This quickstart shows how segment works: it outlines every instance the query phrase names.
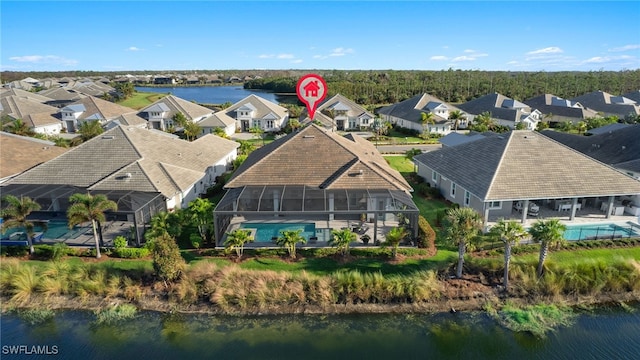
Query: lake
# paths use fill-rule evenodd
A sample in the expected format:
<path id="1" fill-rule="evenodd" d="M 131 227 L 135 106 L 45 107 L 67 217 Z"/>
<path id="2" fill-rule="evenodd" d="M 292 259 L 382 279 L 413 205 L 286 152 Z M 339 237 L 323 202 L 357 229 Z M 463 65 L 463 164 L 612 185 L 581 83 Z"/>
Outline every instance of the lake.
<path id="1" fill-rule="evenodd" d="M 640 306 L 636 305 L 631 312 L 616 309 L 600 309 L 591 313 L 581 313 L 572 326 L 561 328 L 542 339 L 525 333 L 514 333 L 501 327 L 483 313 L 328 315 L 228 316 L 198 315 L 174 315 L 151 312 L 141 312 L 132 320 L 122 322 L 117 325 L 98 325 L 94 323 L 95 315 L 86 311 L 60 311 L 51 319 L 41 324 L 31 325 L 13 313 L 2 315 L 1 358 L 33 358 L 33 355 L 7 356 L 11 346 L 25 345 L 30 349 L 35 345 L 56 352 L 56 358 L 66 359 L 279 359 L 493 359 L 638 359 L 640 348 Z"/>
<path id="2" fill-rule="evenodd" d="M 170 93 L 182 99 L 190 101 L 194 101 L 201 104 L 222 104 L 226 102 L 235 103 L 252 94 L 254 94 L 272 102 L 279 103 L 296 103 L 297 96 L 277 95 L 270 92 L 255 90 L 247 90 L 240 86 L 198 86 L 194 87 L 134 87 L 138 92 Z"/>

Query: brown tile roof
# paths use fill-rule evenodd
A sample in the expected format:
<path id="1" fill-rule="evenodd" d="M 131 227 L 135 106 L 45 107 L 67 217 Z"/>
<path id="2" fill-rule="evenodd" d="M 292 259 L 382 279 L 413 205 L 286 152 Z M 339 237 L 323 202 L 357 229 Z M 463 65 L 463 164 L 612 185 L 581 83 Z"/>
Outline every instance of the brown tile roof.
<path id="1" fill-rule="evenodd" d="M 171 117 L 177 113 L 182 113 L 189 120 L 195 121 L 201 117 L 213 113 L 212 110 L 202 106 L 172 95 L 168 95 L 158 100 L 152 104 L 139 111 L 142 112 L 147 112 L 149 108 L 151 108 L 159 104 L 163 104 L 170 109 L 170 113 L 168 117 Z"/>
<path id="2" fill-rule="evenodd" d="M 93 96 L 88 96 L 77 101 L 69 105 L 83 104 L 86 110 L 80 115 L 79 119 L 85 119 L 90 117 L 94 119 L 98 113 L 100 117 L 105 120 L 112 120 L 124 114 L 132 114 L 136 112 L 136 110 L 107 101 Z"/>
<path id="3" fill-rule="evenodd" d="M 253 119 L 260 119 L 272 113 L 278 117 L 283 118 L 288 115 L 288 110 L 281 106 L 256 95 L 252 94 L 237 102 L 229 108 L 222 110 L 223 113 L 232 118 L 236 119 L 236 110 L 245 105 L 250 104 L 256 109 L 253 115 Z"/>
<path id="4" fill-rule="evenodd" d="M 55 146 L 50 142 L 37 139 L 0 132 L 0 178 L 16 175 L 37 165 L 50 160 L 66 152 L 68 149 Z"/>
<path id="5" fill-rule="evenodd" d="M 59 111 L 57 108 L 35 101 L 30 98 L 26 98 L 17 96 L 9 96 L 0 98 L 0 109 L 1 107 L 0 116 L 8 115 L 16 119 L 23 119 L 28 115 L 42 113 L 55 114 Z"/>
<path id="6" fill-rule="evenodd" d="M 604 164 L 590 158 L 539 133 L 522 130 L 478 140 L 473 142 L 418 155 L 414 159 L 434 170 L 484 200 L 502 200 L 606 196 L 628 194 L 640 194 L 640 182 L 629 177 Z"/>
<path id="7" fill-rule="evenodd" d="M 161 133 L 135 127 L 118 126 L 54 159 L 11 180 L 10 184 L 46 184 L 69 185 L 88 188 L 94 190 L 123 190 L 159 192 L 168 197 L 173 197 L 177 190 L 184 191 L 197 180 L 203 177 L 205 170 L 237 148 L 240 144 L 212 135 L 206 135 L 196 141 L 190 142 L 166 136 Z"/>
<path id="8" fill-rule="evenodd" d="M 297 132 L 275 141 L 253 152 L 226 185 L 227 189 L 252 185 L 302 185 L 327 189 L 386 189 L 411 191 L 411 187 L 396 170 L 392 169 L 371 143 L 357 136 L 342 137 L 333 132 L 328 132 L 315 125 L 310 125 Z"/>

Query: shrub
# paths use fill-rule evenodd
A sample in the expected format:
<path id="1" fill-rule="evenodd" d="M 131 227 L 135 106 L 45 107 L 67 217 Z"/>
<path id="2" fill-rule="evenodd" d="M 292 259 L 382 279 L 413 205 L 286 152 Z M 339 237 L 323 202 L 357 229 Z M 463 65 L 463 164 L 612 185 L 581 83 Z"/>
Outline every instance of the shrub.
<path id="1" fill-rule="evenodd" d="M 67 244 L 60 242 L 53 245 L 46 245 L 46 244 L 34 246 L 35 255 L 38 257 L 50 260 L 60 260 L 61 257 L 67 255 L 74 255 L 74 249 L 69 248 Z"/>
<path id="2" fill-rule="evenodd" d="M 179 249 L 174 239 L 167 234 L 163 234 L 152 241 L 151 251 L 153 258 L 153 266 L 156 276 L 157 276 L 164 281 L 171 282 L 179 279 L 186 268 L 186 264 L 180 253 Z"/>
<path id="3" fill-rule="evenodd" d="M 27 255 L 29 252 L 29 248 L 25 246 L 0 246 L 0 255 L 14 257 L 21 257 Z"/>
<path id="4" fill-rule="evenodd" d="M 117 249 L 126 248 L 128 244 L 127 239 L 123 236 L 117 236 L 114 240 L 114 247 Z"/>
<path id="5" fill-rule="evenodd" d="M 436 233 L 425 218 L 420 214 L 418 221 L 418 233 L 417 246 L 420 248 L 427 248 L 429 253 L 435 255 L 436 250 L 435 245 Z"/>
<path id="6" fill-rule="evenodd" d="M 150 253 L 149 249 L 145 248 L 124 248 L 116 248 L 113 250 L 113 254 L 115 257 L 129 259 L 136 259 L 148 257 Z"/>

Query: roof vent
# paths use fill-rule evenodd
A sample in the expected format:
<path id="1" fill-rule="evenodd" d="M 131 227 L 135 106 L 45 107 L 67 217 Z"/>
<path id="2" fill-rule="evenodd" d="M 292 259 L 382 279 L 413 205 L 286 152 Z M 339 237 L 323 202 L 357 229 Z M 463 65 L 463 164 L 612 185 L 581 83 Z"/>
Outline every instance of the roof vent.
<path id="1" fill-rule="evenodd" d="M 113 139 L 116 137 L 112 135 L 106 135 L 101 137 L 103 138 L 101 139 Z"/>
<path id="2" fill-rule="evenodd" d="M 132 178 L 132 174 L 130 173 L 126 173 L 125 176 L 127 178 Z"/>
<path id="3" fill-rule="evenodd" d="M 313 135 L 305 135 L 302 137 L 306 139 L 307 138 L 315 138 L 315 136 Z"/>
<path id="4" fill-rule="evenodd" d="M 533 135 L 525 135 L 524 138 L 527 139 L 531 139 L 536 137 Z"/>

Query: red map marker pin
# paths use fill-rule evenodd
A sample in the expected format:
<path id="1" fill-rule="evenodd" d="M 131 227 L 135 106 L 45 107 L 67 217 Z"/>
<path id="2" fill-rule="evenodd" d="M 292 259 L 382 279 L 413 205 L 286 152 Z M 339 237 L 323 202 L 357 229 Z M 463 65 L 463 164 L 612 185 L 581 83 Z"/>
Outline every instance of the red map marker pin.
<path id="1" fill-rule="evenodd" d="M 296 88 L 298 98 L 306 105 L 309 117 L 313 120 L 317 108 L 320 102 L 326 97 L 327 91 L 327 86 L 325 80 L 320 76 L 316 74 L 308 74 L 299 79 Z"/>

